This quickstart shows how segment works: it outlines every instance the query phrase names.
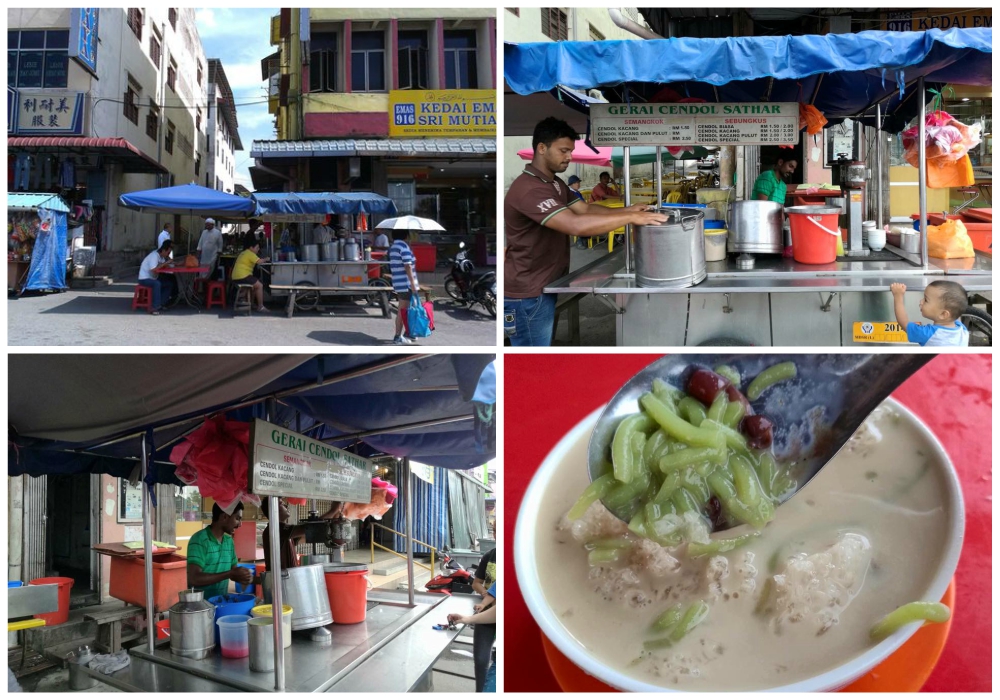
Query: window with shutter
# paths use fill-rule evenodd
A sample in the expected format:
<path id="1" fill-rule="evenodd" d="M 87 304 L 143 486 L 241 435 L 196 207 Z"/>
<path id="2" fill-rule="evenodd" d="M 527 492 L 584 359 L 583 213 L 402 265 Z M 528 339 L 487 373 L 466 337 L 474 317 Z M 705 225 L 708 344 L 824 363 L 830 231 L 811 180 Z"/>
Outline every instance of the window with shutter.
<path id="1" fill-rule="evenodd" d="M 567 13 L 559 8 L 541 8 L 542 18 L 542 32 L 549 38 L 555 41 L 564 41 L 568 39 L 568 22 Z"/>
<path id="2" fill-rule="evenodd" d="M 142 37 L 143 13 L 141 9 L 137 8 L 127 8 L 127 23 L 129 27 L 133 32 L 137 39 L 141 41 Z"/>

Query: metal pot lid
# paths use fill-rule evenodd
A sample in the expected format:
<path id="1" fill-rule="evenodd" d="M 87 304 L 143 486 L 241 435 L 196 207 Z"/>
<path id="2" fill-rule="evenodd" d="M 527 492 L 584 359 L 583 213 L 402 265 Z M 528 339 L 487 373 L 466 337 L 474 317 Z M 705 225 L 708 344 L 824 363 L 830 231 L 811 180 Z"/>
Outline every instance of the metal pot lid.
<path id="1" fill-rule="evenodd" d="M 331 563 L 323 565 L 324 573 L 342 573 L 358 571 L 368 571 L 368 566 L 364 564 L 348 563 Z"/>
<path id="2" fill-rule="evenodd" d="M 204 599 L 204 592 L 200 590 L 189 589 L 179 592 L 180 601 L 170 608 L 169 612 L 172 614 L 189 614 L 210 611 L 214 614 L 215 606 Z"/>

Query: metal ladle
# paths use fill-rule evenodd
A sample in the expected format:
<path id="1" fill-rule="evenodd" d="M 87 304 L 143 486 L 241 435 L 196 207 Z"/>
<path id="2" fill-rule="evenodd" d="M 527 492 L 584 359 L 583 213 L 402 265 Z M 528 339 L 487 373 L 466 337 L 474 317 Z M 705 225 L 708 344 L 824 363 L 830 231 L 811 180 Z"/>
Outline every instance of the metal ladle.
<path id="1" fill-rule="evenodd" d="M 589 443 L 588 464 L 591 482 L 601 474 L 602 465 L 610 460 L 611 443 L 619 423 L 626 417 L 639 411 L 638 399 L 652 388 L 652 381 L 657 378 L 684 391 L 689 376 L 696 368 L 713 369 L 720 365 L 728 365 L 740 372 L 742 393 L 755 377 L 770 366 L 789 361 L 796 363 L 796 378 L 772 385 L 751 405 L 756 413 L 765 416 L 773 422 L 773 450 L 779 462 L 795 462 L 798 489 L 785 495 L 783 500 L 790 498 L 832 460 L 875 408 L 907 379 L 935 356 L 927 354 L 888 354 L 866 355 L 842 354 L 739 354 L 717 355 L 668 355 L 654 362 L 630 379 L 614 396 L 599 417 Z"/>

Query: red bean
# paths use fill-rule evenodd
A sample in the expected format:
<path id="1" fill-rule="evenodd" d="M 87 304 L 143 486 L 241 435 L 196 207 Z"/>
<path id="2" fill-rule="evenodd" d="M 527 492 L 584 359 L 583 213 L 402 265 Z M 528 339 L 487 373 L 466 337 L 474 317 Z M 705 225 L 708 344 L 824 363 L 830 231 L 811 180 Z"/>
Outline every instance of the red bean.
<path id="1" fill-rule="evenodd" d="M 741 423 L 741 430 L 743 434 L 747 436 L 749 445 L 755 449 L 766 449 L 771 446 L 773 439 L 773 422 L 764 416 L 758 415 L 746 416 Z"/>
<path id="2" fill-rule="evenodd" d="M 731 384 L 726 387 L 727 396 L 730 402 L 739 402 L 743 404 L 745 409 L 745 415 L 753 415 L 754 411 L 749 401 L 745 396 L 738 388 Z"/>
<path id="3" fill-rule="evenodd" d="M 732 386 L 729 380 L 716 373 L 709 370 L 699 368 L 692 373 L 688 381 L 687 390 L 688 394 L 708 407 L 712 404 L 719 392 Z"/>

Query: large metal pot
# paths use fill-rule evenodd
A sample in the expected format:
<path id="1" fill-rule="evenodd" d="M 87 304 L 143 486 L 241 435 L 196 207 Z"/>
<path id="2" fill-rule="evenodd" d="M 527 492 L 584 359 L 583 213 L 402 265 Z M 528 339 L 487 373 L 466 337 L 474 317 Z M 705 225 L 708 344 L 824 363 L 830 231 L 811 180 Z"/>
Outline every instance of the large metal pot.
<path id="1" fill-rule="evenodd" d="M 314 244 L 308 244 L 304 245 L 301 245 L 299 249 L 299 257 L 302 262 L 319 262 L 319 246 Z"/>
<path id="2" fill-rule="evenodd" d="M 748 253 L 781 254 L 783 250 L 782 225 L 783 206 L 776 202 L 756 200 L 743 200 L 730 203 L 728 224 L 729 228 L 727 247 L 729 252 Z"/>
<path id="3" fill-rule="evenodd" d="M 361 251 L 360 246 L 354 238 L 350 236 L 347 240 L 344 246 L 344 255 L 343 259 L 349 261 L 361 261 Z"/>
<path id="4" fill-rule="evenodd" d="M 320 248 L 321 261 L 332 262 L 336 262 L 338 259 L 338 246 L 336 242 L 329 242 L 321 245 Z"/>
<path id="5" fill-rule="evenodd" d="M 185 658 L 202 659 L 207 657 L 215 647 L 215 607 L 204 599 L 204 592 L 192 589 L 179 592 L 179 602 L 169 609 L 170 631 L 170 647 L 171 653 Z"/>
<path id="6" fill-rule="evenodd" d="M 687 209 L 662 208 L 659 212 L 669 218 L 664 224 L 656 225 L 635 226 L 635 245 L 636 283 L 643 287 L 687 287 L 700 283 L 706 276 L 706 269 L 704 243 L 704 212 Z"/>
<path id="7" fill-rule="evenodd" d="M 292 630 L 300 630 L 323 626 L 333 622 L 323 571 L 323 563 L 305 566 L 295 567 L 282 571 L 282 604 L 293 607 L 292 622 Z M 272 572 L 265 572 L 261 580 L 265 603 L 272 604 L 273 576 Z"/>

